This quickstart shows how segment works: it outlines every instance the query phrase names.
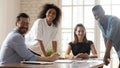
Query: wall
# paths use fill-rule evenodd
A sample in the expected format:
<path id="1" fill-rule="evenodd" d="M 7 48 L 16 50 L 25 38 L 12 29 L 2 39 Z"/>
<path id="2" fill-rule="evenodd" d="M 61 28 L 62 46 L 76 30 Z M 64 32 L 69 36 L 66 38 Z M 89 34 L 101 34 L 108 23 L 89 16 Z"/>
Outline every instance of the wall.
<path id="1" fill-rule="evenodd" d="M 23 12 L 27 13 L 30 17 L 31 22 L 30 27 L 31 27 L 33 23 L 36 19 L 38 15 L 41 10 L 41 6 L 45 4 L 46 3 L 53 3 L 60 7 L 61 0 L 0 0 L 0 16 L 1 14 L 0 19 L 0 29 L 1 27 L 0 32 L 0 47 L 2 43 L 7 35 L 14 27 L 15 20 L 17 15 L 19 14 L 17 13 Z M 57 43 L 60 44 L 60 41 Z M 60 31 L 59 29 L 59 33 L 60 35 Z M 59 38 L 60 40 L 60 36 L 59 34 Z"/>
<path id="2" fill-rule="evenodd" d="M 0 47 L 2 43 L 8 33 L 12 30 L 14 26 L 15 20 L 16 15 L 19 13 L 20 9 L 20 0 L 0 0 Z"/>

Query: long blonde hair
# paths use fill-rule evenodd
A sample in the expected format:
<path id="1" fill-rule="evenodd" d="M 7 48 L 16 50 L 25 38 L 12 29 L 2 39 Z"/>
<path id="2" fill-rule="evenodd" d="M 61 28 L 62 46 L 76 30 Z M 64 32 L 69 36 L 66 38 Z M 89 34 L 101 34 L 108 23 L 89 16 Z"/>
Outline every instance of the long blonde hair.
<path id="1" fill-rule="evenodd" d="M 74 30 L 74 39 L 73 43 L 77 43 L 78 42 L 78 38 L 76 34 L 76 31 L 78 27 L 83 27 L 85 31 L 86 31 L 86 30 L 84 26 L 85 25 L 83 25 L 80 23 L 81 24 L 77 24 Z M 83 42 L 87 42 L 88 41 L 86 36 L 86 32 L 85 33 L 85 35 L 83 39 Z"/>

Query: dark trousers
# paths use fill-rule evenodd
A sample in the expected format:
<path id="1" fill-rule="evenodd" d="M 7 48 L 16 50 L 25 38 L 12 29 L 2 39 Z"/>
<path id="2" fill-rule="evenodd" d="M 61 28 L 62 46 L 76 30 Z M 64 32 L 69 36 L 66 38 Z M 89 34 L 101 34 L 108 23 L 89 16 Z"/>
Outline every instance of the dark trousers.
<path id="1" fill-rule="evenodd" d="M 119 64 L 118 68 L 120 68 L 120 61 L 119 59 Z"/>
<path id="2" fill-rule="evenodd" d="M 120 68 L 120 61 L 119 63 L 119 67 L 117 68 Z"/>
<path id="3" fill-rule="evenodd" d="M 120 68 L 120 57 L 119 60 L 119 64 L 118 68 Z"/>

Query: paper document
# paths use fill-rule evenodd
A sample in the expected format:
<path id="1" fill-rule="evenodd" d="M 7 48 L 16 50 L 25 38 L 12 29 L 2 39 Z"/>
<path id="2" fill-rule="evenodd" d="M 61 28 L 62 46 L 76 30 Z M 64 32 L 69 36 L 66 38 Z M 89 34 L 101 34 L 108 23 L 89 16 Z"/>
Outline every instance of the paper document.
<path id="1" fill-rule="evenodd" d="M 103 62 L 103 60 L 101 59 L 95 58 L 91 58 L 89 59 L 77 60 L 74 61 L 76 62 Z"/>
<path id="2" fill-rule="evenodd" d="M 62 60 L 61 58 L 60 60 L 53 61 L 56 63 L 69 63 L 73 62 L 73 60 L 69 60 L 65 59 Z"/>
<path id="3" fill-rule="evenodd" d="M 55 62 L 47 62 L 35 61 L 21 61 L 21 63 L 26 64 L 46 64 L 44 65 L 49 64 L 53 64 Z"/>

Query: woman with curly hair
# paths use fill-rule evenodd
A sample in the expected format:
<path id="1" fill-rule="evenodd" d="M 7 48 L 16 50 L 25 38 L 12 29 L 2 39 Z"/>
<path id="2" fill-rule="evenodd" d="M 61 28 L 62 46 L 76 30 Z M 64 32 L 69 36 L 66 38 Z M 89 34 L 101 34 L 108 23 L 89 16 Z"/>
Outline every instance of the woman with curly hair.
<path id="1" fill-rule="evenodd" d="M 33 51 L 44 56 L 48 56 L 47 53 L 48 51 L 57 52 L 57 35 L 58 27 L 61 16 L 61 12 L 60 8 L 53 4 L 45 4 L 43 7 L 43 9 L 40 13 L 37 20 L 35 21 L 31 29 L 26 36 L 26 43 L 28 47 L 29 48 Z"/>

